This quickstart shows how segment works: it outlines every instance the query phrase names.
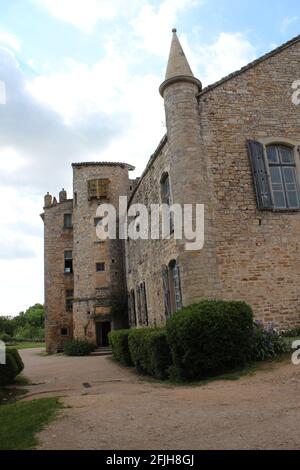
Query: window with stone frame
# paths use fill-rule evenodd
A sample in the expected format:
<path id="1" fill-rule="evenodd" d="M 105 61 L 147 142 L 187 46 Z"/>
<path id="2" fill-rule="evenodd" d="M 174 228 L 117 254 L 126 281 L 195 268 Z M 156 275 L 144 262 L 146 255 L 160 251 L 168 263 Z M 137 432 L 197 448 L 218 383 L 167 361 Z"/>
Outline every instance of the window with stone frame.
<path id="1" fill-rule="evenodd" d="M 73 299 L 74 293 L 73 289 L 67 289 L 66 292 L 66 311 L 68 312 L 72 312 L 73 308 Z"/>
<path id="2" fill-rule="evenodd" d="M 90 180 L 87 182 L 88 186 L 88 198 L 89 200 L 96 199 L 107 199 L 108 197 L 109 179 L 106 179 L 102 178 L 100 179 L 96 179 Z"/>
<path id="3" fill-rule="evenodd" d="M 60 330 L 61 336 L 68 336 L 68 328 L 61 328 L 61 332 Z"/>
<path id="4" fill-rule="evenodd" d="M 162 269 L 163 291 L 164 295 L 165 312 L 166 318 L 170 318 L 171 315 L 182 308 L 182 295 L 181 290 L 180 271 L 179 266 L 176 260 L 171 260 L 168 266 L 163 266 Z"/>
<path id="5" fill-rule="evenodd" d="M 72 250 L 69 250 L 64 252 L 64 272 L 67 273 L 73 273 L 73 261 Z"/>
<path id="6" fill-rule="evenodd" d="M 170 180 L 169 175 L 166 171 L 162 176 L 160 182 L 161 202 L 170 208 L 171 208 L 172 204 L 171 194 L 170 187 Z M 170 212 L 168 222 L 167 220 L 168 226 L 169 227 L 166 227 L 168 233 L 172 233 L 174 230 L 174 216 L 173 212 Z"/>
<path id="7" fill-rule="evenodd" d="M 72 217 L 72 213 L 65 213 L 64 216 L 64 228 L 67 229 L 71 229 L 73 226 Z"/>
<path id="8" fill-rule="evenodd" d="M 104 272 L 105 270 L 105 262 L 97 262 L 96 265 L 96 272 Z"/>
<path id="9" fill-rule="evenodd" d="M 285 144 L 270 144 L 266 146 L 259 142 L 255 141 L 248 141 L 248 147 L 254 182 L 258 208 L 262 210 L 300 210 L 300 198 L 296 164 L 294 154 L 294 148 Z"/>

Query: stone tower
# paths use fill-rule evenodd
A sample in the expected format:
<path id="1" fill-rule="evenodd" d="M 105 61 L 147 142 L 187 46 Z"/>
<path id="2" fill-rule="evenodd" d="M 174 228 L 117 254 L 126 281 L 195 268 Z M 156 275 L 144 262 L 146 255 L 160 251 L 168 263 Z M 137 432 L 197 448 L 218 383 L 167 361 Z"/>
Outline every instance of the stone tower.
<path id="1" fill-rule="evenodd" d="M 189 204 L 205 204 L 205 245 L 203 250 L 189 252 L 185 250 L 186 239 L 177 241 L 179 254 L 178 261 L 181 272 L 181 281 L 183 285 L 183 304 L 186 305 L 201 298 L 201 292 L 215 296 L 218 289 L 217 270 L 214 253 L 214 237 L 212 224 L 207 173 L 206 157 L 202 138 L 201 119 L 199 112 L 198 96 L 202 89 L 201 83 L 193 74 L 177 36 L 176 29 L 172 29 L 173 35 L 165 79 L 159 90 L 164 100 L 167 130 L 167 136 L 170 153 L 170 178 L 172 202 L 180 205 Z M 194 277 L 195 290 L 191 290 L 188 279 Z M 172 181 L 177 183 L 172 185 Z"/>

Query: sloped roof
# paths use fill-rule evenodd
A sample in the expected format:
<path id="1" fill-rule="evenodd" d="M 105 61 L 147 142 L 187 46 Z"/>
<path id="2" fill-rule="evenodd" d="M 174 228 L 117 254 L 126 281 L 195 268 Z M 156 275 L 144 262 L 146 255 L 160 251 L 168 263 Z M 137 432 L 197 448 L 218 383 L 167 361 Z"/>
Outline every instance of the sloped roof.
<path id="1" fill-rule="evenodd" d="M 247 65 L 243 67 L 239 70 L 234 72 L 214 83 L 204 88 L 197 96 L 201 96 L 206 93 L 228 81 L 236 77 L 266 60 L 272 57 L 295 44 L 300 41 L 300 35 L 297 36 L 268 53 L 255 60 Z"/>

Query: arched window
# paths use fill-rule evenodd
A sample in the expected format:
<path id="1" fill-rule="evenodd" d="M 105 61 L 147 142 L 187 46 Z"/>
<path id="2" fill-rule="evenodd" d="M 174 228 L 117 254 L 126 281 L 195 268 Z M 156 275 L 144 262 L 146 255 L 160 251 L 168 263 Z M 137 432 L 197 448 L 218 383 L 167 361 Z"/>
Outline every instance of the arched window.
<path id="1" fill-rule="evenodd" d="M 280 209 L 294 209 L 299 208 L 299 191 L 296 173 L 296 167 L 293 148 L 283 145 L 269 145 L 267 148 L 267 157 L 269 166 L 272 190 L 274 203 L 274 207 Z"/>
<path id="2" fill-rule="evenodd" d="M 169 175 L 168 173 L 164 173 L 162 176 L 161 181 L 161 200 L 163 204 L 168 204 L 166 205 L 171 206 L 171 202 L 170 187 Z"/>
<path id="3" fill-rule="evenodd" d="M 181 290 L 180 273 L 179 266 L 176 260 L 171 260 L 168 266 L 162 266 L 163 287 L 164 293 L 165 312 L 167 318 L 171 316 L 174 312 L 182 308 L 182 299 Z"/>
<path id="4" fill-rule="evenodd" d="M 171 208 L 172 204 L 171 194 L 170 187 L 170 181 L 169 174 L 165 172 L 162 176 L 161 179 L 160 183 L 161 187 L 161 203 Z M 166 216 L 169 217 L 163 221 L 166 225 L 164 229 L 166 234 L 167 235 L 168 235 L 174 231 L 174 215 L 172 210 L 172 212 L 168 211 Z"/>

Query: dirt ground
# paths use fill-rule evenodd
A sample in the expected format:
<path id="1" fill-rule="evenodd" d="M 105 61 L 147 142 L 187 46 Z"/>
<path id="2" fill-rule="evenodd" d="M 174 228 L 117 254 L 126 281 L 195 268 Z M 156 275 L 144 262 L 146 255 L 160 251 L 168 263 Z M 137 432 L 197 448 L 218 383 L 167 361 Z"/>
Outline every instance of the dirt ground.
<path id="1" fill-rule="evenodd" d="M 288 361 L 263 365 L 258 371 L 234 381 L 221 380 L 195 386 L 173 386 L 145 380 L 126 368 L 120 367 L 108 357 L 92 357 L 74 358 L 62 356 L 44 356 L 40 350 L 22 350 L 21 354 L 25 363 L 25 374 L 33 383 L 28 389 L 27 399 L 39 398 L 45 396 L 61 396 L 65 407 L 56 421 L 49 425 L 40 435 L 40 449 L 150 449 L 183 450 L 200 449 L 300 449 L 300 366 L 295 366 Z"/>

